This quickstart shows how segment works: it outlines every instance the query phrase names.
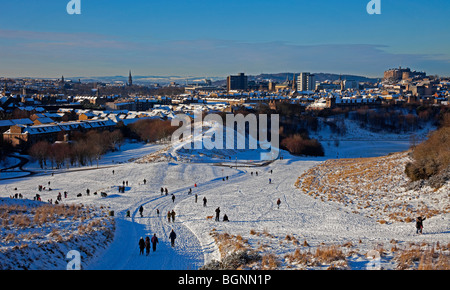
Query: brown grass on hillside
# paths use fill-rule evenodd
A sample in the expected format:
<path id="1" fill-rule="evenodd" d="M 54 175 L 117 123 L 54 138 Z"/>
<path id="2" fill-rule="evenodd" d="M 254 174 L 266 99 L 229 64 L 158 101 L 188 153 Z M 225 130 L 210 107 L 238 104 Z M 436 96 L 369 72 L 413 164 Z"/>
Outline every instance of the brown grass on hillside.
<path id="1" fill-rule="evenodd" d="M 429 198 L 423 194 L 428 191 L 405 193 L 410 182 L 404 171 L 405 164 L 411 160 L 408 152 L 403 152 L 381 157 L 348 159 L 328 160 L 304 172 L 297 180 L 295 184 L 300 192 L 325 202 L 335 202 L 350 207 L 353 213 L 366 215 L 368 217 L 376 217 L 381 224 L 393 221 L 400 222 L 413 222 L 417 216 L 431 217 L 440 214 L 449 212 L 450 206 L 448 202 L 448 196 L 443 196 L 444 189 L 430 191 L 429 194 L 435 194 L 435 198 Z"/>
<path id="2" fill-rule="evenodd" d="M 436 245 L 431 245 L 426 244 L 421 246 L 412 244 L 409 248 L 397 251 L 394 259 L 397 263 L 397 269 L 403 270 L 407 269 L 428 270 L 450 270 L 450 258 L 449 249 L 448 245 L 445 247 L 440 246 L 438 242 Z"/>
<path id="3" fill-rule="evenodd" d="M 219 233 L 214 229 L 213 229 L 210 234 L 213 238 L 215 241 L 216 245 L 218 245 L 219 251 L 220 252 L 222 257 L 225 257 L 228 253 L 235 252 L 248 249 L 250 248 L 250 246 L 247 239 L 242 239 L 244 238 L 240 235 L 231 235 L 227 233 Z"/>

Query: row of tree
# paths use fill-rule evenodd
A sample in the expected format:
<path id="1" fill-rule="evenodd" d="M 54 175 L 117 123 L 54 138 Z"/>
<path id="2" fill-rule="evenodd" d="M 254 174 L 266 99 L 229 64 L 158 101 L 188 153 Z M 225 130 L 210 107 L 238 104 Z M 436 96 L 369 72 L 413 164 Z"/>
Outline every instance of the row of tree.
<path id="1" fill-rule="evenodd" d="M 131 132 L 130 137 L 138 139 L 147 143 L 151 143 L 170 137 L 173 133 L 178 127 L 176 126 L 172 126 L 170 120 L 152 119 L 143 119 L 128 125 L 129 129 Z"/>
<path id="2" fill-rule="evenodd" d="M 86 133 L 75 132 L 73 136 L 73 140 L 69 142 L 57 142 L 52 144 L 46 141 L 40 141 L 34 144 L 29 150 L 29 155 L 38 161 L 41 168 L 49 166 L 57 169 L 62 167 L 91 165 L 96 161 L 97 165 L 99 160 L 103 154 L 119 149 L 123 141 L 123 135 L 120 130 L 99 132 L 95 130 L 91 130 Z"/>

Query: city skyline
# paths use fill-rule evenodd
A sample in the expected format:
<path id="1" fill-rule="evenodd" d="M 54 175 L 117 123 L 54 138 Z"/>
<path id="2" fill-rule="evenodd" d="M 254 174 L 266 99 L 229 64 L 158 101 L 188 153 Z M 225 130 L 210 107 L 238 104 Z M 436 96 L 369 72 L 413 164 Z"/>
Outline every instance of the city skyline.
<path id="1" fill-rule="evenodd" d="M 26 0 L 19 3 L 11 1 L 2 4 L 5 12 L 0 30 L 0 77 L 41 77 L 45 78 L 85 76 L 104 76 L 123 75 L 131 69 L 134 75 L 164 75 L 224 77 L 241 72 L 251 75 L 292 71 L 299 72 L 303 71 L 351 74 L 379 78 L 386 69 L 401 66 L 444 76 L 450 76 L 450 25 L 446 19 L 450 6 L 447 1 L 433 0 L 424 5 L 422 1 L 382 1 L 382 15 L 369 15 L 366 11 L 367 1 L 356 0 L 346 1 L 324 1 L 320 3 L 296 0 L 270 1 L 178 1 L 136 1 L 132 4 L 120 0 L 102 1 L 82 1 L 82 15 L 70 15 L 66 13 L 66 1 L 51 0 L 41 4 Z"/>

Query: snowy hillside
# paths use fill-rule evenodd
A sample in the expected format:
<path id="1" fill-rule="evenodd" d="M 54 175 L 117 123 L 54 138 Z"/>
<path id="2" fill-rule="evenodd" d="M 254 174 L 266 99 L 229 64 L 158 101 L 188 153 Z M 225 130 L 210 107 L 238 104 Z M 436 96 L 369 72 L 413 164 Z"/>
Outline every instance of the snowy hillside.
<path id="1" fill-rule="evenodd" d="M 426 218 L 423 235 L 416 234 L 414 223 L 392 221 L 380 224 L 381 218 L 371 212 L 355 210 L 353 205 L 306 194 L 295 185 L 299 177 L 314 170 L 326 160 L 335 157 L 333 152 L 321 158 L 296 157 L 282 150 L 283 159 L 267 163 L 255 162 L 254 151 L 228 152 L 216 157 L 205 150 L 183 151 L 178 144 L 152 146 L 135 144 L 128 150 L 105 156 L 99 168 L 80 168 L 76 170 L 56 171 L 54 175 L 44 172 L 28 177 L 0 181 L 1 204 L 7 204 L 12 200 L 20 202 L 33 199 L 36 193 L 40 193 L 42 201 L 55 200 L 59 192 L 67 192 L 60 205 L 83 204 L 86 209 L 97 208 L 101 213 L 90 212 L 85 220 L 59 216 L 55 223 L 42 228 L 43 234 L 34 235 L 34 239 L 47 241 L 58 249 L 50 261 L 43 258 L 45 253 L 29 255 L 19 251 L 19 261 L 12 250 L 28 243 L 28 248 L 40 248 L 38 242 L 28 242 L 27 233 L 38 228 L 13 226 L 11 222 L 2 225 L 1 250 L 3 267 L 20 268 L 26 257 L 35 257 L 27 268 L 40 269 L 64 268 L 68 261 L 63 254 L 73 249 L 92 249 L 91 253 L 82 255 L 82 269 L 197 269 L 204 266 L 215 268 L 237 267 L 245 269 L 361 269 L 381 267 L 385 269 L 417 268 L 422 258 L 433 252 L 432 260 L 423 261 L 422 265 L 448 265 L 450 224 L 448 211 Z M 380 140 L 375 144 L 365 141 L 338 144 L 343 156 L 372 157 L 408 149 L 408 144 Z M 98 239 L 84 239 L 78 232 L 81 225 L 86 226 L 98 217 L 107 222 L 106 229 L 115 228 L 112 240 L 103 243 Z M 156 250 L 147 256 L 139 255 L 138 239 L 154 234 L 160 239 Z M 56 226 L 62 239 L 71 234 L 78 238 L 76 243 L 60 242 L 50 234 Z M 371 198 L 377 207 L 391 206 L 392 198 L 381 199 L 373 192 Z M 170 245 L 169 234 L 172 229 L 177 233 L 175 248 Z M 233 263 L 235 257 L 246 257 L 247 264 Z M 102 211 L 114 211 L 114 224 Z M 47 186 L 50 182 L 52 190 L 38 191 L 38 185 Z M 167 213 L 172 210 L 176 213 L 175 220 L 168 220 Z M 23 200 L 9 199 L 17 193 L 21 193 Z M 7 234 L 14 230 L 15 239 L 7 240 Z M 443 209 L 448 207 L 448 199 L 441 200 Z M 220 208 L 219 221 L 215 221 L 216 208 Z M 108 196 L 102 197 L 95 193 L 105 192 Z M 230 218 L 228 222 L 222 221 L 225 214 Z M 34 213 L 27 209 L 30 220 Z M 161 188 L 168 190 L 168 194 L 161 193 Z M 143 206 L 142 218 L 138 211 Z M 361 186 L 361 191 L 366 192 L 365 186 Z"/>
<path id="2" fill-rule="evenodd" d="M 80 252 L 83 259 L 89 261 L 97 248 L 103 248 L 112 240 L 114 233 L 114 221 L 108 217 L 105 210 L 99 209 L 93 207 L 73 204 L 67 205 L 52 205 L 39 201 L 23 199 L 0 198 L 1 231 L 0 248 L 0 269 L 25 269 L 29 270 L 38 269 L 66 269 L 67 264 L 66 255 L 70 250 L 76 250 Z"/>

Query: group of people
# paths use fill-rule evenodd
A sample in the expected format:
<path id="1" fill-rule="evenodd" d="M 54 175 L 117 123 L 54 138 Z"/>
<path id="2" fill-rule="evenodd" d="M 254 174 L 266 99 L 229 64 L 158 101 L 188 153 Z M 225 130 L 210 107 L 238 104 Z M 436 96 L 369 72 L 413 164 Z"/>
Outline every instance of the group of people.
<path id="1" fill-rule="evenodd" d="M 172 223 L 176 222 L 175 221 L 175 216 L 176 214 L 174 210 L 172 208 L 172 211 L 168 211 L 167 216 L 167 217 L 169 224 L 172 219 Z"/>
<path id="2" fill-rule="evenodd" d="M 150 252 L 150 248 L 151 246 L 154 253 L 156 250 L 157 244 L 159 243 L 159 239 L 157 237 L 155 232 L 151 239 L 147 236 L 145 239 L 141 237 L 138 243 L 139 248 L 140 252 L 139 255 L 144 255 L 144 249 L 146 252 L 146 256 L 148 256 Z M 176 234 L 174 230 L 172 229 L 169 235 L 169 238 L 171 242 L 171 246 L 174 247 L 175 245 Z"/>
<path id="3" fill-rule="evenodd" d="M 138 254 L 143 255 L 144 253 L 144 248 L 146 251 L 146 255 L 148 256 L 150 252 L 150 247 L 152 243 L 153 252 L 157 251 L 156 250 L 156 246 L 159 242 L 158 238 L 156 236 L 156 232 L 151 239 L 147 236 L 145 239 L 145 241 L 143 237 L 140 238 L 138 245 L 139 245 L 140 253 Z"/>
<path id="4" fill-rule="evenodd" d="M 220 207 L 217 207 L 215 211 L 216 213 L 215 221 L 220 221 Z M 225 214 L 224 213 L 223 220 L 224 222 L 228 222 L 229 220 L 227 215 Z"/>

